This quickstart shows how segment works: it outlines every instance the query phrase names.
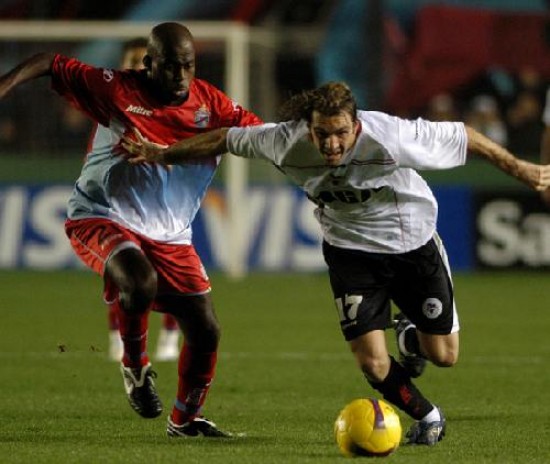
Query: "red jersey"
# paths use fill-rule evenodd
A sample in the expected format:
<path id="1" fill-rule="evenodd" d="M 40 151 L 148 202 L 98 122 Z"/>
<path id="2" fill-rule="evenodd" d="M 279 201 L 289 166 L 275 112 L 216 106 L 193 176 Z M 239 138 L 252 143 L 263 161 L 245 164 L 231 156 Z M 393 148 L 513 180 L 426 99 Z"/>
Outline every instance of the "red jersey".
<path id="1" fill-rule="evenodd" d="M 174 166 L 169 170 L 157 165 L 131 165 L 115 152 L 123 134 L 135 126 L 149 140 L 163 144 L 171 144 L 179 140 L 219 127 L 245 126 L 262 123 L 261 119 L 243 108 L 211 84 L 196 78 L 191 83 L 187 100 L 178 106 L 167 106 L 159 102 L 151 92 L 146 70 L 116 70 L 97 68 L 82 63 L 75 59 L 57 55 L 52 64 L 52 88 L 99 123 L 86 160 L 69 202 L 68 215 L 70 219 L 105 217 L 152 239 L 172 243 L 190 243 L 191 235 L 190 227 L 220 159 Z"/>

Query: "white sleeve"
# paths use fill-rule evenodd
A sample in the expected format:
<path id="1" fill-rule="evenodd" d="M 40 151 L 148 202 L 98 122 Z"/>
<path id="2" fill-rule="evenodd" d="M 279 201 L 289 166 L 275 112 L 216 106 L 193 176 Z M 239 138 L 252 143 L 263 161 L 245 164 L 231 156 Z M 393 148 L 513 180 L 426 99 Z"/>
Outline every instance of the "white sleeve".
<path id="1" fill-rule="evenodd" d="M 250 158 L 265 159 L 271 161 L 275 161 L 276 153 L 275 149 L 277 136 L 277 132 L 278 125 L 273 123 L 267 123 L 257 126 L 235 127 L 230 128 L 227 134 L 227 144 L 229 152 L 240 157 Z"/>
<path id="2" fill-rule="evenodd" d="M 393 155 L 399 166 L 427 170 L 448 169 L 465 164 L 467 156 L 467 136 L 464 124 L 460 122 L 432 122 L 421 119 L 407 120 L 397 118 L 397 138 Z"/>

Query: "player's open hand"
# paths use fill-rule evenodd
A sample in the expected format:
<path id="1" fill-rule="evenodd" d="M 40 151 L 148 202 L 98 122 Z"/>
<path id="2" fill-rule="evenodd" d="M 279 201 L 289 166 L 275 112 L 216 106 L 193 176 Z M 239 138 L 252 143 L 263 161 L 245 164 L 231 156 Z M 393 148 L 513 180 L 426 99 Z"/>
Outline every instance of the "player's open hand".
<path id="1" fill-rule="evenodd" d="M 126 152 L 124 155 L 131 164 L 150 163 L 157 163 L 164 164 L 162 156 L 162 152 L 169 146 L 152 142 L 146 139 L 137 128 L 133 128 L 132 133 L 133 137 L 125 134 L 122 138 L 122 146 Z"/>

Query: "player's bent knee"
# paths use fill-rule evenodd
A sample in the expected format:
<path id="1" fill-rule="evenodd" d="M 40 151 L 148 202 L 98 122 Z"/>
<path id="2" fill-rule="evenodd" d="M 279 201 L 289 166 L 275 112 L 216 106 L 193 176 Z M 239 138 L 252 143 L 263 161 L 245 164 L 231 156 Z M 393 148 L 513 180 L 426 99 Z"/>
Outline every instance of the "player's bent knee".
<path id="1" fill-rule="evenodd" d="M 451 367 L 455 365 L 458 360 L 459 350 L 459 341 L 457 333 L 453 333 L 446 335 L 431 335 L 421 334 L 421 349 L 425 357 L 438 367 Z"/>
<path id="2" fill-rule="evenodd" d="M 458 360 L 458 350 L 449 349 L 444 351 L 439 352 L 434 356 L 430 357 L 430 361 L 435 365 L 439 367 L 451 367 L 455 365 Z"/>
<path id="3" fill-rule="evenodd" d="M 209 323 L 201 326 L 193 325 L 185 328 L 184 335 L 186 343 L 202 351 L 216 351 L 218 347 L 221 336 L 221 328 L 217 321 L 210 321 Z"/>
<path id="4" fill-rule="evenodd" d="M 211 322 L 205 329 L 201 338 L 201 344 L 206 345 L 212 349 L 216 349 L 218 345 L 219 341 L 221 337 L 221 329 L 219 323 L 216 321 Z"/>
<path id="5" fill-rule="evenodd" d="M 122 286 L 119 292 L 119 297 L 122 307 L 127 313 L 141 314 L 149 309 L 156 295 L 157 287 L 157 277 L 154 272 L 138 282 L 133 282 L 126 286 Z"/>
<path id="6" fill-rule="evenodd" d="M 381 382 L 385 379 L 388 373 L 390 364 L 389 362 L 389 358 L 384 360 L 377 358 L 367 358 L 359 360 L 360 367 L 363 373 L 368 380 L 376 383 Z"/>

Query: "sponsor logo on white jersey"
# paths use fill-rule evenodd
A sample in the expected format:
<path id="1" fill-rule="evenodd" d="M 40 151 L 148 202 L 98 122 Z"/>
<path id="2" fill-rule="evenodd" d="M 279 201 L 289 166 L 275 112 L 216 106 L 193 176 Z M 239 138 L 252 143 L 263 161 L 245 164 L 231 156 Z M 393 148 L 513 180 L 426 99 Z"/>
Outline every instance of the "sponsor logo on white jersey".
<path id="1" fill-rule="evenodd" d="M 126 112 L 130 112 L 136 114 L 147 116 L 149 117 L 152 116 L 153 112 L 152 110 L 148 110 L 140 106 L 130 105 L 125 110 Z"/>

